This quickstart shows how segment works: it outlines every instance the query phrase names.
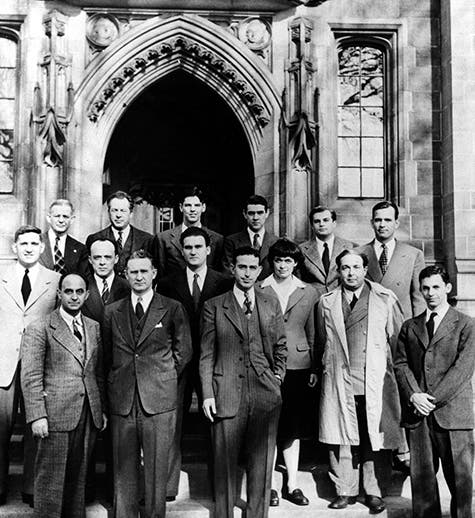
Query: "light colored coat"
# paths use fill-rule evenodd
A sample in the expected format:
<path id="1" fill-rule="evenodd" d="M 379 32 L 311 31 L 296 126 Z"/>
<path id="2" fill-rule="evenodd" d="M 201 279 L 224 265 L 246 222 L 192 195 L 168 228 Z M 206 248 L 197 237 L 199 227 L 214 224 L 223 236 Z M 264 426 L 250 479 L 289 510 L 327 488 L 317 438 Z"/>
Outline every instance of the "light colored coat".
<path id="1" fill-rule="evenodd" d="M 398 333 L 403 321 L 401 308 L 393 292 L 375 283 L 366 280 L 370 289 L 368 308 L 368 326 L 366 343 L 365 382 L 365 392 L 368 432 L 373 451 L 384 449 L 395 449 L 401 444 L 403 437 L 400 425 L 400 405 L 392 358 Z M 322 443 L 340 445 L 358 445 L 360 441 L 359 437 L 357 417 L 350 372 L 349 353 L 342 307 L 342 287 L 322 296 L 319 302 L 317 314 L 318 344 L 323 349 L 321 353 L 322 380 L 319 427 L 319 438 Z"/>
<path id="2" fill-rule="evenodd" d="M 14 266 L 8 267 L 1 277 L 0 286 L 0 372 L 0 387 L 8 387 L 13 379 L 19 361 L 21 340 L 25 329 L 32 321 L 49 313 L 54 309 L 56 302 L 57 289 L 60 275 L 57 273 L 39 265 L 39 271 L 31 292 L 26 307 L 23 301 L 21 290 L 22 279 L 18 278 Z"/>

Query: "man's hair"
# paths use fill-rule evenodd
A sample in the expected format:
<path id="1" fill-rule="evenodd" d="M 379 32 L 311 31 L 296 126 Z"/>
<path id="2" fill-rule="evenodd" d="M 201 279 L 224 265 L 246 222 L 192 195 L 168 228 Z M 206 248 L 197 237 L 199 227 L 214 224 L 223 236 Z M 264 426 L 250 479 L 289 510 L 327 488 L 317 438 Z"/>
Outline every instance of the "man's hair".
<path id="1" fill-rule="evenodd" d="M 67 199 L 57 199 L 53 201 L 52 201 L 49 206 L 48 212 L 51 213 L 53 207 L 58 206 L 66 206 L 70 207 L 71 211 L 71 213 L 74 213 L 74 207 L 72 203 L 72 202 Z"/>
<path id="2" fill-rule="evenodd" d="M 398 220 L 399 214 L 399 210 L 398 206 L 394 203 L 386 200 L 387 201 L 383 201 L 379 202 L 372 207 L 372 219 L 374 219 L 376 211 L 389 208 L 393 208 L 394 210 L 395 216 L 395 220 Z"/>
<path id="3" fill-rule="evenodd" d="M 326 211 L 330 212 L 332 220 L 332 221 L 336 221 L 337 217 L 336 211 L 333 209 L 329 208 L 325 206 L 317 206 L 312 208 L 309 214 L 309 219 L 312 224 L 313 222 L 313 216 L 318 213 L 321 213 Z"/>
<path id="4" fill-rule="evenodd" d="M 201 203 L 205 203 L 205 198 L 203 192 L 196 186 L 184 190 L 183 194 L 181 197 L 181 203 L 183 203 L 186 197 L 198 197 Z"/>
<path id="5" fill-rule="evenodd" d="M 207 247 L 210 246 L 210 237 L 208 233 L 204 229 L 199 227 L 192 226 L 185 229 L 180 236 L 180 243 L 183 248 L 184 244 L 184 240 L 189 237 L 200 237 L 200 236 L 204 238 L 205 244 Z"/>
<path id="6" fill-rule="evenodd" d="M 113 199 L 126 199 L 129 203 L 129 207 L 131 212 L 133 211 L 134 203 L 134 202 L 131 196 L 127 193 L 119 190 L 111 194 L 107 199 L 107 205 L 108 209 L 110 208 L 110 204 Z"/>
<path id="7" fill-rule="evenodd" d="M 445 284 L 450 283 L 450 278 L 445 268 L 441 266 L 437 265 L 430 265 L 421 270 L 419 277 L 419 283 L 421 283 L 423 279 L 436 275 L 440 275 L 440 276 Z"/>
<path id="8" fill-rule="evenodd" d="M 117 242 L 112 240 L 112 239 L 103 237 L 105 238 L 97 238 L 92 241 L 89 245 L 88 248 L 88 254 L 90 257 L 91 253 L 91 249 L 93 244 L 97 242 L 107 242 L 112 244 L 114 248 L 114 253 L 115 255 L 119 255 L 119 248 Z"/>
<path id="9" fill-rule="evenodd" d="M 247 207 L 250 205 L 263 205 L 266 212 L 268 211 L 268 205 L 267 200 L 263 197 L 259 195 L 253 194 L 255 195 L 252 195 L 247 199 L 244 207 L 244 211 L 247 211 Z"/>
<path id="10" fill-rule="evenodd" d="M 130 260 L 139 259 L 149 259 L 153 267 L 154 263 L 152 255 L 150 253 L 143 249 L 139 249 L 131 253 L 128 257 L 126 263 L 127 266 Z"/>
<path id="11" fill-rule="evenodd" d="M 297 264 L 297 267 L 303 260 L 303 255 L 298 245 L 289 239 L 285 238 L 279 238 L 269 249 L 268 257 L 269 265 L 273 263 L 274 259 L 279 258 L 291 257 Z"/>
<path id="12" fill-rule="evenodd" d="M 14 235 L 14 242 L 16 243 L 21 235 L 28 233 L 35 233 L 39 235 L 40 237 L 40 241 L 43 242 L 42 231 L 38 227 L 30 225 L 24 225 L 19 227 L 16 231 Z"/>
<path id="13" fill-rule="evenodd" d="M 336 261 L 337 267 L 339 270 L 341 266 L 341 262 L 344 257 L 348 255 L 353 255 L 358 256 L 362 258 L 363 266 L 364 267 L 368 266 L 368 258 L 366 254 L 362 252 L 360 252 L 354 249 L 345 249 L 336 257 Z"/>
<path id="14" fill-rule="evenodd" d="M 61 275 L 60 280 L 59 278 L 58 289 L 60 290 L 62 289 L 63 283 L 65 278 L 71 275 L 74 275 L 79 277 L 85 282 L 86 290 L 89 288 L 89 281 L 86 276 L 85 277 L 82 273 L 76 272 L 68 272 L 70 273 L 65 273 Z"/>
<path id="15" fill-rule="evenodd" d="M 251 256 L 256 257 L 259 261 L 259 265 L 260 263 L 260 256 L 259 251 L 258 251 L 250 245 L 246 245 L 246 246 L 239 247 L 234 250 L 232 258 L 232 265 L 236 265 L 237 258 L 241 256 Z"/>

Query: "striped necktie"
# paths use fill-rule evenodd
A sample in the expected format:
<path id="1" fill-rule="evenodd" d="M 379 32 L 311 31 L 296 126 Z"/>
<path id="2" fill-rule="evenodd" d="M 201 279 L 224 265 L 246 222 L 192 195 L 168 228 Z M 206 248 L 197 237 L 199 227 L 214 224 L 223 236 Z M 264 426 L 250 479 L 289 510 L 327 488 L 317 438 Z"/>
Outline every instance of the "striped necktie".
<path id="1" fill-rule="evenodd" d="M 56 236 L 54 247 L 54 271 L 55 271 L 61 274 L 61 275 L 65 273 L 65 263 L 63 255 L 59 247 L 60 236 Z"/>

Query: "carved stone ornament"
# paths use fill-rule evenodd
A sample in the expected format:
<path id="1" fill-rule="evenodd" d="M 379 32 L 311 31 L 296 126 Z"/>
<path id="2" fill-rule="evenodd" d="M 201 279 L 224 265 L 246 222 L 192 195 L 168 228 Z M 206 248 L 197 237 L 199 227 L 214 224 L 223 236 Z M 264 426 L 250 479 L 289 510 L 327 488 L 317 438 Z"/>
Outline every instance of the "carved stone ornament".
<path id="1" fill-rule="evenodd" d="M 126 84 L 133 81 L 135 77 L 145 72 L 150 68 L 156 66 L 164 60 L 169 60 L 179 58 L 192 60 L 207 68 L 224 83 L 228 84 L 239 96 L 242 102 L 248 109 L 259 127 L 264 128 L 268 123 L 271 117 L 267 109 L 259 102 L 258 97 L 251 86 L 233 67 L 228 64 L 219 56 L 207 48 L 200 45 L 181 36 L 179 36 L 149 49 L 126 64 L 121 69 L 95 97 L 88 108 L 88 117 L 92 122 L 96 122 L 114 98 Z"/>
<path id="2" fill-rule="evenodd" d="M 63 157 L 63 146 L 66 141 L 66 136 L 52 107 L 47 112 L 39 132 L 39 135 L 41 139 L 42 155 L 45 164 L 51 167 L 54 167 L 62 163 Z"/>
<path id="3" fill-rule="evenodd" d="M 102 49 L 108 46 L 119 37 L 120 31 L 120 25 L 118 20 L 114 16 L 106 14 L 95 14 L 88 19 L 86 31 L 86 36 L 89 42 L 94 46 L 100 49 Z"/>
<path id="4" fill-rule="evenodd" d="M 262 50 L 270 45 L 271 37 L 271 33 L 270 26 L 259 18 L 251 17 L 240 23 L 238 29 L 238 38 L 250 48 L 251 50 L 256 51 Z"/>

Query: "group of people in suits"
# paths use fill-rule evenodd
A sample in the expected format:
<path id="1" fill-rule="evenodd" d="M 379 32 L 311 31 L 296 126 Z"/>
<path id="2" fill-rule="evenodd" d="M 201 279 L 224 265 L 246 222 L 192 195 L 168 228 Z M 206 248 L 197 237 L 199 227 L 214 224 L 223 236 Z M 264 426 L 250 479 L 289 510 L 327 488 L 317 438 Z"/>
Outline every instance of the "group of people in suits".
<path id="1" fill-rule="evenodd" d="M 208 434 L 208 470 L 218 518 L 234 516 L 240 463 L 247 474 L 247 517 L 266 518 L 269 506 L 279 505 L 275 467 L 277 452 L 281 450 L 287 474 L 280 496 L 296 505 L 309 505 L 297 481 L 301 439 L 317 438 L 329 447 L 329 475 L 337 492 L 328 507 L 343 510 L 357 501 L 361 476 L 365 503 L 373 514 L 384 511 L 382 472 L 391 466 L 391 451 L 399 468 L 411 471 L 414 517 L 440 517 L 436 474 L 440 458 L 452 497 L 452 517 L 470 516 L 473 456 L 473 420 L 471 380 L 475 364 L 474 320 L 450 307 L 447 300 L 452 287 L 444 268 L 424 265 L 423 251 L 394 239 L 399 223 L 399 208 L 390 201 L 374 205 L 371 220 L 375 240 L 361 247 L 336 235 L 337 214 L 323 205 L 312 209 L 309 216 L 313 237 L 300 245 L 274 235 L 264 227 L 270 211 L 266 199 L 254 194 L 243 205 L 244 231 L 224 237 L 200 224 L 207 207 L 201 191 L 194 189 L 182 196 L 183 224 L 154 236 L 132 226 L 133 199 L 120 190 L 107 199 L 110 226 L 88 237 L 85 246 L 67 235 L 75 213 L 69 200 L 55 200 L 49 208 L 47 233 L 29 225 L 17 229 L 12 249 L 18 261 L 4 273 L 0 287 L 0 319 L 6 330 L 0 343 L 4 360 L 0 365 L 0 505 L 7 499 L 9 441 L 19 400 L 22 395 L 26 423 L 23 497 L 39 517 L 85 517 L 85 502 L 94 490 L 94 443 L 101 430 L 106 451 L 106 471 L 114 518 L 137 517 L 141 506 L 148 517 L 165 517 L 166 503 L 178 497 L 183 427 L 195 391 Z"/>

